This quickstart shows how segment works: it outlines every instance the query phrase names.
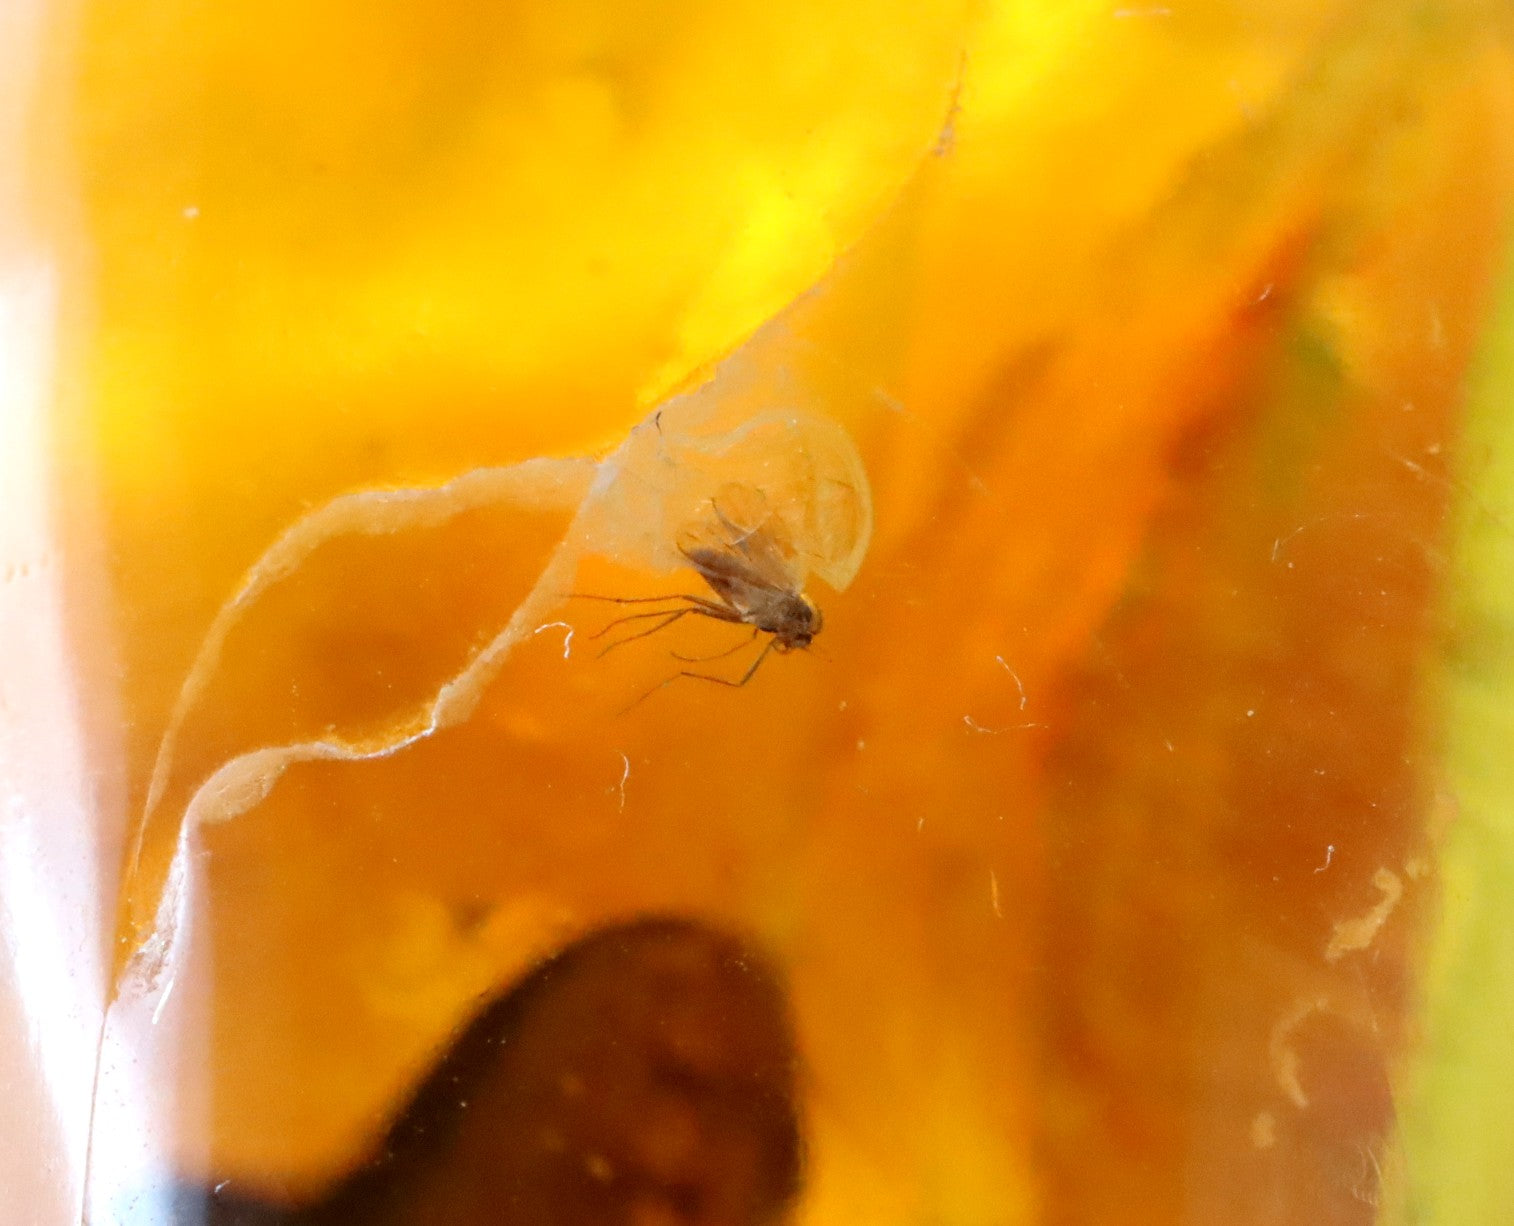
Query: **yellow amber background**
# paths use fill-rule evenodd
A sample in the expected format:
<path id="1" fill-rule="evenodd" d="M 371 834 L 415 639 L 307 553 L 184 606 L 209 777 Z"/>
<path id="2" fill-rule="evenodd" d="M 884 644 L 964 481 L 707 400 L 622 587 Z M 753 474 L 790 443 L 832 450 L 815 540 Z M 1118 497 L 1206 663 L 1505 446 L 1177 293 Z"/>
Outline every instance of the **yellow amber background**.
<path id="1" fill-rule="evenodd" d="M 599 920 L 648 908 L 694 912 L 753 930 L 788 970 L 807 1067 L 812 1168 L 802 1223 L 1371 1222 L 1381 1170 L 1396 1171 L 1392 1092 L 1415 1035 L 1417 934 L 1434 907 L 1436 842 L 1456 809 L 1439 773 L 1436 655 L 1466 372 L 1489 310 L 1514 166 L 1514 82 L 1503 6 L 1469 2 L 703 4 L 87 5 L 57 47 L 57 111 L 42 130 L 67 140 L 74 205 L 55 219 L 68 263 L 70 383 L 58 433 L 78 540 L 94 539 L 109 583 L 89 693 L 119 719 L 123 817 L 133 827 L 172 701 L 212 616 L 273 537 L 302 513 L 352 489 L 437 484 L 476 466 L 607 450 L 671 390 L 698 380 L 771 318 L 747 357 L 790 374 L 795 397 L 845 423 L 869 464 L 879 521 L 869 561 L 847 593 L 815 592 L 828 620 L 817 655 L 776 659 L 742 692 L 683 684 L 620 717 L 624 702 L 668 672 L 668 645 L 565 660 L 555 631 L 520 648 L 471 721 L 380 763 L 296 767 L 254 811 L 194 837 L 191 962 L 155 1027 L 124 1015 L 145 1080 L 107 1066 L 104 1097 L 142 1093 L 163 1167 L 302 1196 L 342 1170 L 477 994 Z M 425 697 L 510 613 L 566 520 L 499 510 L 420 532 L 333 543 L 253 611 L 185 735 L 184 790 L 232 752 L 322 727 L 363 728 Z M 148 935 L 175 830 L 169 809 L 122 885 L 122 948 Z M 581 577 L 587 590 L 653 591 L 665 580 L 605 566 Z"/>

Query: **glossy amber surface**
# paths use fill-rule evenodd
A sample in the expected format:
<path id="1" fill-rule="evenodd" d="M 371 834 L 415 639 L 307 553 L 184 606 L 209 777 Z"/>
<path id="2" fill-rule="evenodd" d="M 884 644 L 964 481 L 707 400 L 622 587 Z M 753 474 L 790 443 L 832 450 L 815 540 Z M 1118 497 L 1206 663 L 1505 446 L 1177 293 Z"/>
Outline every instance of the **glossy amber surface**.
<path id="1" fill-rule="evenodd" d="M 687 915 L 745 934 L 786 983 L 801 1063 L 806 1164 L 795 1223 L 1365 1224 L 1404 1171 L 1395 1109 L 1419 1031 L 1420 954 L 1436 910 L 1439 844 L 1456 817 L 1438 662 L 1447 644 L 1469 370 L 1492 315 L 1514 175 L 1514 68 L 1504 7 L 1475 0 L 827 5 L 790 2 L 204 6 L 84 4 L 57 40 L 49 131 L 70 154 L 39 176 L 58 191 L 67 374 L 55 423 L 81 684 L 121 888 L 89 1195 L 98 1215 L 172 1175 L 306 1199 L 343 1176 L 478 998 L 596 926 L 646 913 Z M 599 659 L 589 641 L 614 608 L 549 601 L 459 717 L 382 756 L 296 762 L 223 821 L 184 820 L 203 781 L 240 754 L 331 737 L 377 746 L 413 722 L 542 588 L 629 597 L 705 589 L 633 552 L 587 549 L 565 575 L 548 568 L 585 498 L 661 405 L 675 446 L 683 392 L 732 416 L 791 412 L 839 425 L 860 456 L 875 521 L 855 580 L 806 587 L 825 620 L 812 650 L 774 654 L 742 689 L 682 681 L 625 710 L 690 656 L 725 649 L 724 626 L 681 623 Z M 181 690 L 219 615 L 280 536 L 349 494 L 428 490 L 545 456 L 556 463 L 503 497 L 324 536 L 244 605 L 191 700 Z M 176 752 L 159 793 L 150 784 L 168 732 Z"/>

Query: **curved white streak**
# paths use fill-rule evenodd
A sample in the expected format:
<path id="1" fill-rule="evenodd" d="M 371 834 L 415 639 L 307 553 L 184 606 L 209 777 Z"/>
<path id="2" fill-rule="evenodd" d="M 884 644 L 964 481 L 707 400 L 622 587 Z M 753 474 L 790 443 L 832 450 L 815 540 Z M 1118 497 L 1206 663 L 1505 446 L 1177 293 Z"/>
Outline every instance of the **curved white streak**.
<path id="1" fill-rule="evenodd" d="M 540 496 L 534 477 L 547 466 L 572 462 L 536 460 L 508 468 L 485 468 L 470 471 L 445 484 L 429 488 L 362 491 L 338 497 L 298 520 L 283 532 L 247 572 L 237 590 L 217 612 L 179 692 L 155 760 L 145 806 L 148 815 L 156 809 L 169 780 L 178 734 L 186 717 L 218 666 L 225 643 L 243 610 L 276 583 L 293 573 L 320 546 L 338 535 L 380 535 L 435 526 L 474 508 L 518 499 L 524 490 Z M 558 486 L 567 498 L 569 483 L 564 479 Z M 579 502 L 579 490 L 568 505 Z"/>
<path id="2" fill-rule="evenodd" d="M 800 515 L 803 541 L 819 574 L 838 589 L 850 582 L 866 551 L 872 527 L 871 496 L 860 458 L 844 429 L 825 418 L 755 408 L 751 367 L 739 356 L 728 361 L 708 384 L 673 400 L 632 429 L 620 446 L 602 460 L 538 458 L 507 467 L 475 469 L 437 487 L 362 491 L 338 497 L 298 520 L 275 539 L 216 614 L 181 689 L 160 745 L 133 850 L 128 890 L 170 784 L 178 736 L 216 672 L 229 637 L 245 611 L 269 588 L 294 572 L 321 546 L 340 535 L 377 535 L 434 527 L 469 509 L 507 504 L 535 511 L 576 508 L 569 525 L 528 594 L 501 629 L 417 710 L 397 713 L 382 732 L 259 746 L 226 761 L 195 788 L 176 827 L 169 882 L 160 889 L 153 933 L 142 941 L 117 986 L 116 995 L 157 991 L 176 969 L 179 907 L 168 895 L 184 889 L 189 837 L 201 824 L 232 819 L 260 803 L 291 765 L 318 761 L 361 762 L 388 757 L 469 718 L 517 642 L 533 633 L 570 588 L 569 581 L 584 555 L 601 554 L 629 564 L 669 570 L 684 563 L 675 546 L 676 538 L 728 479 L 783 493 Z"/>

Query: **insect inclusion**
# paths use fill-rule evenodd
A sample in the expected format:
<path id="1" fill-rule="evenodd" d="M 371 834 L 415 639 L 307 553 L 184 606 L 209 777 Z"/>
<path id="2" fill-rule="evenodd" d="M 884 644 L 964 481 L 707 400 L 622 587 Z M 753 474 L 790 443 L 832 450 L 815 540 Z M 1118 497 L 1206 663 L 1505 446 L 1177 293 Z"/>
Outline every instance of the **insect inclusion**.
<path id="1" fill-rule="evenodd" d="M 572 597 L 618 604 L 655 604 L 663 607 L 618 617 L 590 638 L 602 638 L 623 626 L 638 627 L 602 648 L 599 656 L 668 628 L 689 615 L 752 628 L 751 636 L 726 650 L 704 657 L 673 656 L 684 663 L 706 663 L 732 656 L 764 635 L 768 638 L 744 672 L 734 678 L 701 671 L 682 669 L 636 700 L 633 707 L 676 679 L 689 678 L 738 688 L 747 684 L 770 654 L 806 649 L 823 627 L 823 614 L 803 590 L 803 574 L 791 532 L 757 489 L 731 484 L 710 500 L 706 518 L 682 534 L 677 544 L 679 554 L 708 586 L 714 597 L 681 593 L 664 596 L 625 598 L 576 592 Z"/>

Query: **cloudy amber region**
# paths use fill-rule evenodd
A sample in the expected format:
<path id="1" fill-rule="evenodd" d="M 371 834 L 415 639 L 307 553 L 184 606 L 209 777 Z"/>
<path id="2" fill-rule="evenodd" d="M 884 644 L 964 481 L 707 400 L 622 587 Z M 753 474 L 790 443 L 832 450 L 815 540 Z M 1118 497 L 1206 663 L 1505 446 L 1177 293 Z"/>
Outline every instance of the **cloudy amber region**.
<path id="1" fill-rule="evenodd" d="M 480 996 L 601 923 L 651 911 L 699 918 L 757 942 L 786 980 L 802 1059 L 807 1164 L 797 1223 L 1369 1223 L 1395 1159 L 1394 1088 L 1416 1033 L 1416 953 L 1436 896 L 1437 841 L 1456 808 L 1440 776 L 1434 659 L 1467 370 L 1488 314 L 1514 180 L 1514 71 L 1505 6 L 1466 0 L 910 3 L 525 3 L 85 4 L 56 59 L 76 203 L 55 218 L 67 264 L 69 387 L 58 435 L 76 550 L 77 619 L 102 776 L 122 779 L 118 971 L 97 1100 L 89 1200 L 101 1221 L 175 1175 L 301 1200 L 341 1177 Z M 377 745 L 414 724 L 542 583 L 624 597 L 701 588 L 634 551 L 587 552 L 565 576 L 546 570 L 592 480 L 669 395 L 692 388 L 731 415 L 786 412 L 839 425 L 860 454 L 876 520 L 862 568 L 842 592 L 811 580 L 825 625 L 812 650 L 772 656 L 744 689 L 684 680 L 628 703 L 741 628 L 681 623 L 599 659 L 591 641 L 615 606 L 552 600 L 451 725 L 371 760 L 297 762 L 219 822 L 183 820 L 201 783 L 239 754 L 326 738 Z M 218 615 L 279 536 L 345 494 L 431 488 L 538 457 L 579 457 L 445 515 L 330 535 L 248 601 L 180 720 L 174 705 Z M 158 795 L 149 780 L 171 727 L 175 765 Z"/>

